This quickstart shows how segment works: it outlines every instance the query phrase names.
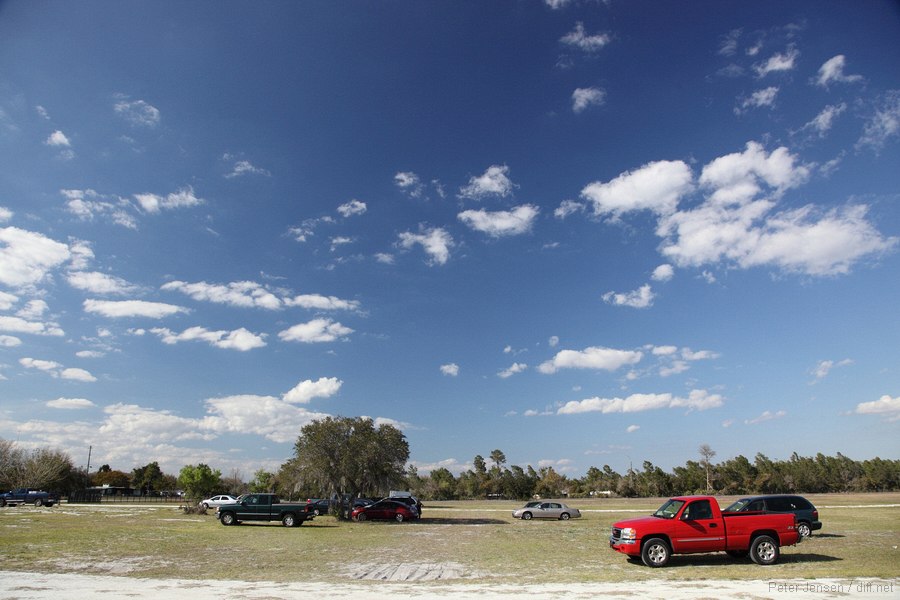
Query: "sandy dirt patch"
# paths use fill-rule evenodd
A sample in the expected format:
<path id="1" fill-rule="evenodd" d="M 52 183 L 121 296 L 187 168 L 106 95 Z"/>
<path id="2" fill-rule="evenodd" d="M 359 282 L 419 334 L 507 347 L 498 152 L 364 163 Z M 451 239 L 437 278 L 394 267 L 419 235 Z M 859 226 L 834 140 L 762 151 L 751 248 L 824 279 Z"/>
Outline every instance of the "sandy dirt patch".
<path id="1" fill-rule="evenodd" d="M 405 598 L 439 598 L 451 600 L 540 600 L 545 598 L 556 600 L 633 600 L 637 598 L 652 600 L 757 600 L 791 598 L 801 600 L 851 598 L 871 600 L 900 598 L 900 580 L 865 579 L 845 580 L 832 579 L 783 581 L 723 581 L 717 580 L 682 582 L 645 581 L 587 584 L 492 585 L 436 582 L 402 583 L 368 581 L 348 584 L 318 583 L 292 583 L 128 578 L 123 577 L 70 574 L 44 574 L 0 571 L 0 597 L 9 600 L 45 600 L 103 598 L 107 600 L 158 600 L 162 598 L 189 598 L 193 600 L 291 600 L 305 598 L 394 600 Z"/>

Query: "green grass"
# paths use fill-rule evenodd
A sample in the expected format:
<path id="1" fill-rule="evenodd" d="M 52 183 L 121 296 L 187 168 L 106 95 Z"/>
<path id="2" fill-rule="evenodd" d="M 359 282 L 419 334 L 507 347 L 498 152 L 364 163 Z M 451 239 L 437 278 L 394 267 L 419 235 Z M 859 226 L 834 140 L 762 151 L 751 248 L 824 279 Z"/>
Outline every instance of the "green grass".
<path id="1" fill-rule="evenodd" d="M 572 500 L 570 504 L 586 511 L 584 518 L 567 521 L 518 521 L 510 515 L 520 502 L 426 502 L 423 521 L 411 523 L 347 523 L 323 516 L 292 530 L 275 523 L 224 527 L 211 515 L 186 515 L 172 506 L 70 505 L 48 508 L 21 507 L 0 509 L 0 570 L 112 574 L 140 577 L 288 582 L 293 581 L 348 582 L 352 571 L 378 564 L 454 564 L 469 583 L 583 583 L 626 580 L 761 579 L 896 577 L 900 556 L 900 508 L 877 505 L 900 505 L 900 494 L 809 496 L 819 509 L 824 529 L 802 544 L 784 549 L 778 564 L 766 568 L 720 554 L 674 557 L 668 568 L 652 570 L 630 562 L 607 547 L 610 526 L 614 521 L 652 512 L 660 503 L 657 499 Z"/>

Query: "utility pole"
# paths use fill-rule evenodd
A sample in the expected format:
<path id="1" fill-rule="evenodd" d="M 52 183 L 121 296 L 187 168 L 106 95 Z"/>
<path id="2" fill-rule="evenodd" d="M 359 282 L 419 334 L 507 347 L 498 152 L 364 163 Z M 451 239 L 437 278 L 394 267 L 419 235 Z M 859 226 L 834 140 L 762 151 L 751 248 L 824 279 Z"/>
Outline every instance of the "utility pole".
<path id="1" fill-rule="evenodd" d="M 90 471 L 90 467 L 92 450 L 92 446 L 89 446 L 89 452 L 86 471 L 88 476 L 89 476 Z"/>

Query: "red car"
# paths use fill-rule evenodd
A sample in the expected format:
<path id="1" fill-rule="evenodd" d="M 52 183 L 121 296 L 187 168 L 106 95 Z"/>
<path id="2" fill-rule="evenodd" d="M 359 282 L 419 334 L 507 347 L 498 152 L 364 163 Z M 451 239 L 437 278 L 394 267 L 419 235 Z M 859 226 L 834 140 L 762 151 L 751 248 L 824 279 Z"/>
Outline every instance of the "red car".
<path id="1" fill-rule="evenodd" d="M 398 522 L 402 522 L 406 520 L 413 520 L 418 518 L 418 512 L 414 507 L 398 502 L 390 500 L 382 500 L 373 504 L 357 507 L 352 510 L 351 515 L 352 519 L 360 522 L 368 520 L 394 520 Z"/>

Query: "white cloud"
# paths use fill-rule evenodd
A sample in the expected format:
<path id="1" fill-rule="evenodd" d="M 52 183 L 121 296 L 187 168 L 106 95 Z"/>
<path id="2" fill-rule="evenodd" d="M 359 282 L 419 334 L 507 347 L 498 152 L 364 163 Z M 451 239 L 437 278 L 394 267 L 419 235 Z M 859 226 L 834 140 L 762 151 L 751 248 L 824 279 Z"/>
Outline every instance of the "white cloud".
<path id="1" fill-rule="evenodd" d="M 824 63 L 820 68 L 815 82 L 818 86 L 827 87 L 829 83 L 833 82 L 844 83 L 851 83 L 860 81 L 864 78 L 860 75 L 848 75 L 843 72 L 846 65 L 846 57 L 843 55 L 836 55 Z"/>
<path id="2" fill-rule="evenodd" d="M 631 425 L 626 428 L 626 432 L 628 433 L 632 433 L 638 431 L 641 427 L 637 425 Z"/>
<path id="3" fill-rule="evenodd" d="M 539 212 L 539 208 L 532 205 L 522 205 L 507 211 L 467 210 L 458 214 L 458 219 L 474 230 L 482 232 L 494 237 L 524 234 L 530 231 Z"/>
<path id="4" fill-rule="evenodd" d="M 114 111 L 133 125 L 149 127 L 151 128 L 155 127 L 160 123 L 161 117 L 160 111 L 156 108 L 143 100 L 139 100 L 131 101 L 124 97 L 120 96 L 120 100 L 114 104 Z"/>
<path id="5" fill-rule="evenodd" d="M 447 231 L 442 228 L 434 228 L 424 230 L 420 233 L 416 234 L 409 232 L 404 232 L 399 234 L 399 245 L 405 249 L 409 249 L 416 245 L 421 245 L 425 252 L 430 257 L 429 264 L 436 265 L 443 265 L 449 260 L 450 250 L 454 245 L 453 238 Z"/>
<path id="6" fill-rule="evenodd" d="M 610 215 L 617 217 L 626 212 L 638 210 L 650 210 L 659 215 L 668 215 L 676 210 L 679 200 L 693 189 L 693 176 L 688 165 L 681 161 L 659 161 L 647 164 L 635 171 L 626 172 L 607 183 L 595 182 L 588 185 L 581 191 L 581 196 L 592 203 L 596 215 Z"/>
<path id="7" fill-rule="evenodd" d="M 890 422 L 900 420 L 900 396 L 896 397 L 892 397 L 888 395 L 883 395 L 879 400 L 867 402 L 859 403 L 856 408 L 856 414 L 874 414 L 887 416 Z"/>
<path id="8" fill-rule="evenodd" d="M 20 346 L 22 343 L 21 339 L 14 336 L 4 335 L 0 335 L 0 347 L 10 348 Z"/>
<path id="9" fill-rule="evenodd" d="M 745 420 L 745 424 L 750 425 L 755 425 L 769 421 L 782 418 L 787 415 L 786 411 L 780 410 L 774 413 L 770 411 L 766 410 L 759 416 L 753 419 Z"/>
<path id="10" fill-rule="evenodd" d="M 0 228 L 0 283 L 13 288 L 20 288 L 39 283 L 49 276 L 50 272 L 70 259 L 72 253 L 67 245 L 57 242 L 41 234 L 13 227 Z"/>
<path id="11" fill-rule="evenodd" d="M 161 289 L 165 291 L 179 291 L 198 301 L 207 301 L 215 303 L 247 308 L 254 307 L 274 310 L 282 308 L 283 301 L 263 286 L 255 282 L 247 281 L 232 282 L 227 284 L 211 284 L 204 281 L 193 283 L 175 280 L 162 285 Z"/>
<path id="12" fill-rule="evenodd" d="M 855 362 L 851 359 L 844 359 L 837 362 L 830 360 L 823 360 L 819 362 L 813 371 L 813 373 L 817 379 L 824 379 L 834 368 L 848 366 Z"/>
<path id="13" fill-rule="evenodd" d="M 84 369 L 76 368 L 66 368 L 58 362 L 24 357 L 18 361 L 24 368 L 35 369 L 47 373 L 53 377 L 58 378 L 86 382 L 94 382 L 98 379 Z"/>
<path id="14" fill-rule="evenodd" d="M 866 122 L 863 134 L 856 144 L 857 149 L 871 148 L 877 152 L 881 150 L 891 138 L 900 136 L 900 90 L 892 90 L 885 94 L 883 98 L 879 100 L 879 105 L 874 115 Z"/>
<path id="15" fill-rule="evenodd" d="M 521 363 L 513 363 L 511 366 L 503 370 L 498 373 L 498 377 L 505 379 L 510 377 L 516 374 L 523 372 L 527 369 L 527 364 Z"/>
<path id="16" fill-rule="evenodd" d="M 394 177 L 395 185 L 400 189 L 413 198 L 418 198 L 422 197 L 424 190 L 424 186 L 421 182 L 419 176 L 413 172 L 398 172 Z"/>
<path id="17" fill-rule="evenodd" d="M 265 334 L 255 334 L 242 327 L 231 331 L 220 330 L 212 331 L 200 326 L 195 326 L 187 329 L 177 334 L 166 328 L 154 328 L 149 331 L 159 336 L 163 343 L 171 345 L 185 341 L 203 341 L 217 348 L 246 351 L 266 346 L 265 339 Z"/>
<path id="18" fill-rule="evenodd" d="M 134 293 L 139 290 L 139 287 L 130 283 L 123 279 L 99 272 L 95 272 L 73 271 L 68 273 L 67 278 L 68 283 L 74 288 L 96 294 L 126 295 Z"/>
<path id="19" fill-rule="evenodd" d="M 581 351 L 569 350 L 563 350 L 557 353 L 554 358 L 541 364 L 538 369 L 541 373 L 550 374 L 554 373 L 561 369 L 586 369 L 615 371 L 623 366 L 637 364 L 644 355 L 639 351 L 620 350 L 604 347 L 590 347 Z"/>
<path id="20" fill-rule="evenodd" d="M 54 147 L 70 147 L 71 145 L 70 141 L 64 133 L 60 130 L 56 130 L 45 140 L 44 144 Z"/>
<path id="21" fill-rule="evenodd" d="M 584 211 L 585 207 L 583 203 L 571 200 L 565 200 L 560 203 L 559 207 L 554 210 L 554 215 L 556 218 L 563 219 L 575 213 Z"/>
<path id="22" fill-rule="evenodd" d="M 705 390 L 692 390 L 688 398 L 677 397 L 669 393 L 655 394 L 633 394 L 625 398 L 604 398 L 596 397 L 578 401 L 570 401 L 558 409 L 557 414 L 575 414 L 591 412 L 600 412 L 605 414 L 616 413 L 628 413 L 669 408 L 686 408 L 690 410 L 705 410 L 722 406 L 722 397 L 715 394 L 710 394 Z"/>
<path id="23" fill-rule="evenodd" d="M 46 405 L 51 408 L 67 410 L 78 410 L 92 408 L 96 406 L 93 402 L 87 399 L 79 398 L 68 398 L 60 397 L 60 398 L 46 402 Z"/>
<path id="24" fill-rule="evenodd" d="M 752 109 L 768 107 L 770 108 L 774 106 L 779 89 L 777 86 L 770 86 L 770 87 L 758 90 L 753 93 L 748 97 L 745 97 L 734 110 L 735 114 L 740 115 Z"/>
<path id="25" fill-rule="evenodd" d="M 651 279 L 655 281 L 664 282 L 670 281 L 674 276 L 674 269 L 671 265 L 667 264 L 662 264 L 655 268 L 652 274 Z"/>
<path id="26" fill-rule="evenodd" d="M 475 177 L 471 177 L 468 185 L 460 188 L 460 196 L 468 199 L 480 200 L 486 197 L 493 196 L 505 197 L 511 195 L 515 186 L 508 177 L 509 167 L 505 165 L 492 165 L 481 176 Z"/>
<path id="27" fill-rule="evenodd" d="M 819 138 L 824 138 L 827 133 L 831 130 L 835 121 L 848 107 L 844 102 L 839 104 L 826 106 L 812 121 L 806 123 L 798 132 L 809 132 L 813 135 Z"/>
<path id="28" fill-rule="evenodd" d="M 343 383 L 341 380 L 333 377 L 329 378 L 321 377 L 317 381 L 307 380 L 302 381 L 289 391 L 282 395 L 282 399 L 286 402 L 293 404 L 307 404 L 316 398 L 328 398 L 335 395 L 340 389 Z"/>
<path id="29" fill-rule="evenodd" d="M 549 7 L 554 10 L 558 10 L 564 8 L 573 2 L 570 0 L 544 0 L 545 4 Z"/>
<path id="30" fill-rule="evenodd" d="M 16 316 L 26 319 L 38 319 L 44 315 L 49 309 L 49 307 L 45 301 L 41 299 L 33 299 L 28 301 L 24 307 L 16 313 Z"/>
<path id="31" fill-rule="evenodd" d="M 352 200 L 338 207 L 337 211 L 345 218 L 364 214 L 367 210 L 367 204 L 356 199 L 352 199 Z"/>
<path id="32" fill-rule="evenodd" d="M 601 106 L 605 103 L 606 95 L 606 91 L 602 89 L 594 87 L 576 88 L 572 94 L 572 111 L 578 114 L 593 106 Z"/>
<path id="33" fill-rule="evenodd" d="M 318 318 L 305 323 L 298 324 L 283 331 L 279 332 L 278 336 L 284 341 L 293 341 L 305 343 L 313 343 L 332 342 L 348 336 L 355 331 L 354 330 L 330 319 Z"/>
<path id="34" fill-rule="evenodd" d="M 303 294 L 283 299 L 285 306 L 296 306 L 309 309 L 322 310 L 350 310 L 355 311 L 360 309 L 360 305 L 359 301 L 353 300 L 347 300 L 331 296 L 326 296 L 318 294 Z"/>
<path id="35" fill-rule="evenodd" d="M 59 192 L 67 198 L 66 209 L 82 221 L 91 221 L 96 217 L 101 217 L 109 219 L 115 224 L 131 229 L 137 229 L 137 219 L 127 211 L 133 205 L 126 199 L 105 197 L 91 189 L 84 190 L 64 189 Z"/>
<path id="36" fill-rule="evenodd" d="M 615 306 L 624 306 L 634 308 L 648 308 L 652 306 L 655 296 L 649 284 L 645 284 L 636 290 L 626 293 L 607 292 L 601 297 L 604 301 Z"/>
<path id="37" fill-rule="evenodd" d="M 577 21 L 574 29 L 560 39 L 561 43 L 577 48 L 582 51 L 590 53 L 597 52 L 610 43 L 612 38 L 609 34 L 601 33 L 590 35 L 586 34 L 583 23 Z"/>
<path id="38" fill-rule="evenodd" d="M 144 317 L 158 319 L 181 313 L 189 312 L 187 308 L 164 303 L 134 300 L 120 301 L 104 301 L 92 299 L 86 299 L 83 304 L 85 312 L 100 314 L 107 317 L 114 318 Z"/>
<path id="39" fill-rule="evenodd" d="M 209 414 L 200 421 L 200 431 L 207 431 L 218 434 L 225 433 L 253 434 L 262 436 L 277 443 L 287 443 L 296 441 L 298 433 L 303 426 L 315 420 L 320 420 L 330 415 L 323 413 L 311 412 L 280 399 L 270 396 L 237 395 L 205 400 Z M 196 424 L 188 423 L 188 431 L 198 428 Z"/>
<path id="40" fill-rule="evenodd" d="M 60 337 L 65 335 L 63 330 L 55 323 L 50 322 L 44 323 L 42 322 L 28 321 L 19 317 L 0 316 L 0 331 L 16 333 L 25 333 L 35 335 Z"/>
<path id="41" fill-rule="evenodd" d="M 240 160 L 235 163 L 231 172 L 225 174 L 225 178 L 234 178 L 246 175 L 260 175 L 268 177 L 272 174 L 267 170 L 263 168 L 255 166 L 247 160 Z"/>
<path id="42" fill-rule="evenodd" d="M 195 206 L 204 203 L 203 199 L 197 198 L 192 187 L 188 186 L 164 197 L 151 193 L 134 194 L 134 197 L 145 213 L 152 214 L 157 214 L 162 210 L 170 210 Z"/>
<path id="43" fill-rule="evenodd" d="M 759 78 L 765 77 L 767 75 L 774 72 L 781 72 L 793 70 L 797 59 L 800 53 L 796 48 L 792 48 L 784 53 L 777 53 L 770 57 L 765 63 L 761 63 L 754 66 L 754 70 Z"/>
<path id="44" fill-rule="evenodd" d="M 449 376 L 454 377 L 458 376 L 460 368 L 456 363 L 448 363 L 440 366 L 440 372 L 445 375 Z"/>

